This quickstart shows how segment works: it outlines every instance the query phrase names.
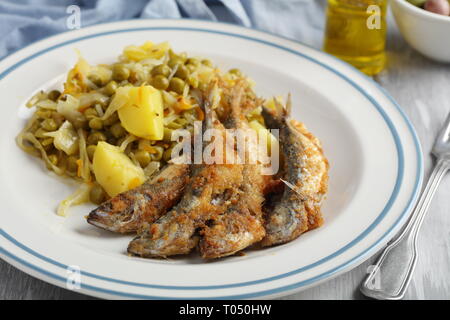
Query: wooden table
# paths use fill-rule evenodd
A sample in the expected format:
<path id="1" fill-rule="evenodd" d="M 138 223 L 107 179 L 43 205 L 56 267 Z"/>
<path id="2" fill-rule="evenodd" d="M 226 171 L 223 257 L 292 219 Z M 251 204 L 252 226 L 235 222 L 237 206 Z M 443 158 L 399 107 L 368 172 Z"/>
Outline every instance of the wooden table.
<path id="1" fill-rule="evenodd" d="M 389 62 L 387 70 L 377 76 L 376 80 L 391 94 L 404 109 L 416 128 L 425 154 L 425 176 L 428 177 L 433 160 L 429 154 L 436 135 L 450 110 L 450 65 L 437 64 L 423 57 L 411 49 L 404 41 L 393 23 L 390 23 L 390 28 L 388 40 Z M 450 299 L 450 177 L 446 177 L 437 193 L 421 231 L 419 242 L 419 261 L 405 299 Z M 16 269 L 5 262 L 0 261 L 0 299 L 92 299 L 91 297 L 57 287 L 36 279 Z M 336 278 L 315 287 L 296 294 L 285 297 L 282 299 L 360 299 L 364 298 L 359 291 L 359 286 L 366 273 L 368 266 L 374 261 L 373 257 L 360 266 Z"/>

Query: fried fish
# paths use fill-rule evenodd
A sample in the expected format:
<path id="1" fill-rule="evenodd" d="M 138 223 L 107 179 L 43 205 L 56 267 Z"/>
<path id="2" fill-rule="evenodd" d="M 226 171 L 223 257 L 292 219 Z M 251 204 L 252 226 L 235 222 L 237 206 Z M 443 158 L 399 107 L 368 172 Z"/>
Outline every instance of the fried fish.
<path id="1" fill-rule="evenodd" d="M 313 228 L 319 227 L 323 222 L 320 206 L 323 197 L 326 192 L 328 163 L 324 156 L 317 140 L 299 123 L 292 123 L 289 118 L 291 110 L 290 96 L 285 109 L 278 102 L 274 111 L 264 108 L 262 114 L 269 129 L 280 129 L 280 147 L 284 160 L 284 173 L 283 180 L 286 185 L 280 199 L 267 214 L 265 227 L 267 233 L 261 244 L 265 246 L 277 245 L 294 240 L 303 233 Z"/>
<path id="2" fill-rule="evenodd" d="M 204 259 L 209 259 L 227 256 L 234 254 L 261 240 L 265 234 L 262 217 L 262 205 L 264 200 L 263 189 L 264 191 L 266 181 L 261 174 L 260 165 L 256 163 L 251 163 L 250 156 L 258 153 L 258 147 L 255 140 L 247 139 L 242 172 L 243 180 L 238 190 L 232 192 L 238 196 L 237 201 L 230 203 L 225 212 L 211 219 L 210 224 L 203 229 L 202 233 L 203 237 L 199 244 L 201 254 Z M 243 101 L 244 88 L 238 84 L 233 88 L 230 114 L 229 119 L 225 122 L 227 128 L 240 130 L 240 134 L 245 135 L 245 138 L 249 138 L 248 132 L 252 133 L 241 107 Z"/>
<path id="3" fill-rule="evenodd" d="M 160 171 L 141 186 L 118 195 L 106 201 L 88 215 L 87 222 L 95 226 L 111 231 L 121 233 L 132 233 L 137 231 L 141 224 L 145 222 L 150 223 L 155 221 L 177 203 L 181 197 L 189 177 L 189 166 L 186 164 L 168 164 Z"/>
<path id="4" fill-rule="evenodd" d="M 235 192 L 242 183 L 242 165 L 210 164 L 204 163 L 191 165 L 190 181 L 180 202 L 172 210 L 152 224 L 145 228 L 144 232 L 129 243 L 128 253 L 146 257 L 163 257 L 188 253 L 197 245 L 200 238 L 200 231 L 208 225 L 214 217 L 226 211 L 228 204 L 238 200 L 238 196 Z M 212 98 L 214 89 L 212 89 L 204 101 L 203 106 L 205 113 L 205 120 L 203 124 L 203 131 L 213 128 L 225 136 L 225 129 L 216 116 L 212 106 Z M 236 152 L 224 143 L 224 154 Z"/>

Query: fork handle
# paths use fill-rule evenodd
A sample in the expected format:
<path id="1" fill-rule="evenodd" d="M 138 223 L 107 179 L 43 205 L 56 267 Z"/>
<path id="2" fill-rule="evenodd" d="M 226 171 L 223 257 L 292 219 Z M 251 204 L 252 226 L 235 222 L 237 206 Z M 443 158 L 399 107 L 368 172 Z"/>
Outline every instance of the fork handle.
<path id="1" fill-rule="evenodd" d="M 423 192 L 407 224 L 401 233 L 390 242 L 379 257 L 375 265 L 371 266 L 371 269 L 361 286 L 361 292 L 366 296 L 377 299 L 390 300 L 395 300 L 402 299 L 410 282 L 417 260 L 417 238 L 419 231 L 432 199 L 444 175 L 450 168 L 450 160 L 446 159 L 438 159 L 437 163 Z"/>

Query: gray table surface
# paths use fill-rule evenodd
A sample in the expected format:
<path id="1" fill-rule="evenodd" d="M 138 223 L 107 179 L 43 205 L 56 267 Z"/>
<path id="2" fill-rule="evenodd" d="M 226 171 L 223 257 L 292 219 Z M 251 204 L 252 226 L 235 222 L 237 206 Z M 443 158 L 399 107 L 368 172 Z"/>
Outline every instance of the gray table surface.
<path id="1" fill-rule="evenodd" d="M 388 68 L 375 78 L 392 95 L 403 108 L 413 123 L 420 138 L 425 156 L 425 177 L 428 177 L 434 160 L 429 154 L 434 140 L 446 116 L 450 111 L 450 65 L 442 65 L 426 59 L 411 49 L 405 42 L 394 25 L 390 23 L 390 29 L 388 39 L 388 53 L 389 61 Z M 419 261 L 405 299 L 450 299 L 450 178 L 446 177 L 437 193 L 421 231 L 419 242 Z M 93 299 L 82 294 L 57 287 L 32 277 L 16 269 L 5 262 L 0 260 L 0 299 Z M 299 293 L 284 297 L 283 299 L 365 299 L 359 291 L 359 286 L 366 273 L 368 266 L 374 261 L 374 257 L 354 269 L 338 277 Z"/>

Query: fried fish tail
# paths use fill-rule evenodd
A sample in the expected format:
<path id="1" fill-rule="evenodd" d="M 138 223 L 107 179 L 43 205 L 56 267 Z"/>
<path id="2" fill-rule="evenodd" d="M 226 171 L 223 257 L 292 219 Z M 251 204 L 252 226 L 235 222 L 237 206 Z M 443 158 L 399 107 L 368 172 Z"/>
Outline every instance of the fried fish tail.
<path id="1" fill-rule="evenodd" d="M 178 215 L 177 212 L 170 212 L 148 228 L 129 243 L 128 252 L 132 254 L 144 257 L 164 257 L 176 255 L 187 254 L 198 244 L 198 237 L 195 233 L 196 226 L 194 221 L 188 216 L 184 214 Z"/>
<path id="2" fill-rule="evenodd" d="M 212 226 L 206 227 L 202 233 L 203 238 L 200 242 L 199 247 L 202 258 L 207 259 L 213 259 L 232 255 L 261 240 L 265 236 L 265 231 L 263 226 L 259 219 L 247 212 L 237 211 L 231 211 L 219 216 L 215 219 Z"/>

